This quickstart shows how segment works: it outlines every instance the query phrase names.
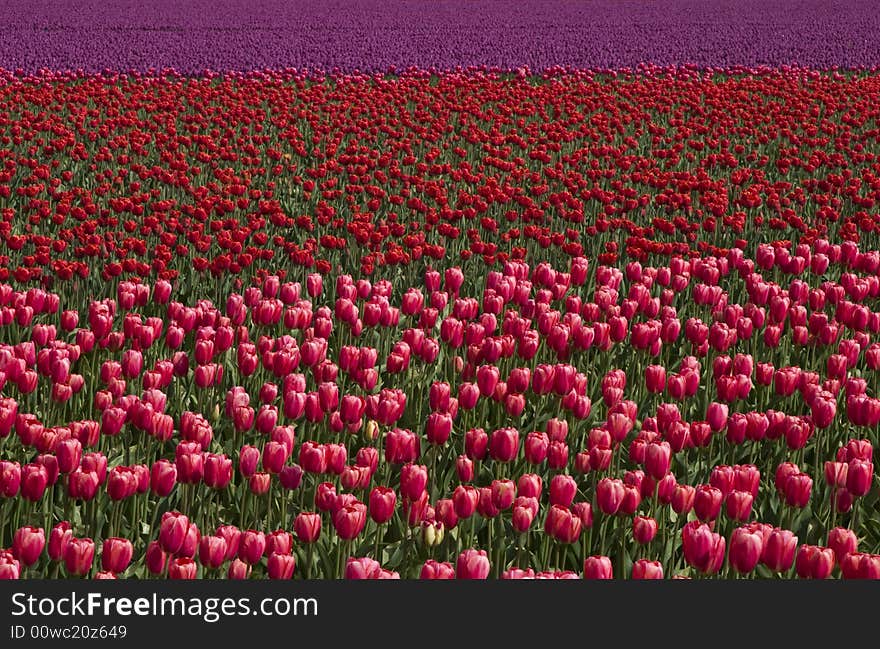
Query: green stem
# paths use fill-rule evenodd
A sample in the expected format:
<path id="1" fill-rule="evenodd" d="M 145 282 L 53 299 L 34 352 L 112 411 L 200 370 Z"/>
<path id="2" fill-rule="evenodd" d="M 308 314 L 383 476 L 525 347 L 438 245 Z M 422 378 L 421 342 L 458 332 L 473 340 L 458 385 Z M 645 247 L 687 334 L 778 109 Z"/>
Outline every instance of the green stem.
<path id="1" fill-rule="evenodd" d="M 377 561 L 382 562 L 380 554 L 380 545 L 382 534 L 382 525 L 377 523 L 375 533 L 375 543 L 374 547 L 373 558 Z"/>
<path id="2" fill-rule="evenodd" d="M 240 514 L 240 526 L 242 529 L 246 529 L 247 512 L 249 503 L 250 491 L 246 483 L 243 483 L 242 487 L 243 489 L 242 502 Z"/>
<path id="3" fill-rule="evenodd" d="M 306 579 L 312 579 L 312 570 L 314 551 L 315 542 L 313 542 L 308 544 L 307 554 L 307 558 L 305 574 Z"/>

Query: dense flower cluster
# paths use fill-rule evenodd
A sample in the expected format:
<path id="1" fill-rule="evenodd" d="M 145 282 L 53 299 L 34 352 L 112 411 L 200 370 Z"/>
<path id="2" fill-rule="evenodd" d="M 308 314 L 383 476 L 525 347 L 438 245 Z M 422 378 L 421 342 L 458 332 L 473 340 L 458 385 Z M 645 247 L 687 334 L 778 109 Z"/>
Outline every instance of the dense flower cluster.
<path id="1" fill-rule="evenodd" d="M 648 74 L 431 74 L 306 76 L 285 73 L 191 79 L 170 75 L 47 75 L 4 79 L 0 104 L 0 577 L 83 576 L 405 578 L 671 578 L 707 576 L 880 577 L 880 514 L 873 456 L 880 424 L 880 239 L 877 235 L 880 164 L 874 151 L 880 77 L 797 71 L 729 75 L 658 69 Z"/>

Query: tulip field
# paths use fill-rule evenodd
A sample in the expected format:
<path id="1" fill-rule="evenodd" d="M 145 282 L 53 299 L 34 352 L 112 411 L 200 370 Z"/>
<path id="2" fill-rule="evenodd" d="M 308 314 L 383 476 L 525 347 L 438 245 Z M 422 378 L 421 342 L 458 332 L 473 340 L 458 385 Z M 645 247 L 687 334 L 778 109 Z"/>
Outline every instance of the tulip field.
<path id="1" fill-rule="evenodd" d="M 0 578 L 275 579 L 771 579 L 880 578 L 880 490 L 872 461 L 880 427 L 880 73 L 864 68 L 642 66 L 637 69 L 494 68 L 304 71 L 289 69 L 192 74 L 172 71 L 55 69 L 0 73 Z M 44 47 L 19 57 L 34 67 Z"/>

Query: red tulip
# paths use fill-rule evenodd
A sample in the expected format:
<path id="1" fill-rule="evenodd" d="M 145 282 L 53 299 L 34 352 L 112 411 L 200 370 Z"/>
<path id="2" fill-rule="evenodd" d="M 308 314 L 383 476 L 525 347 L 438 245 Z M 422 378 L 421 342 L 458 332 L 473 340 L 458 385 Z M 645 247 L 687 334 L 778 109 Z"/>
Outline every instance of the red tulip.
<path id="1" fill-rule="evenodd" d="M 618 443 L 623 441 L 632 429 L 633 423 L 631 419 L 624 413 L 615 412 L 608 415 L 607 426 L 609 431 L 614 441 Z"/>
<path id="2" fill-rule="evenodd" d="M 640 559 L 633 563 L 632 572 L 632 579 L 663 579 L 663 569 L 662 564 L 658 561 L 652 561 L 645 559 Z"/>
<path id="3" fill-rule="evenodd" d="M 848 468 L 848 463 L 838 462 L 825 462 L 824 467 L 824 472 L 826 483 L 830 486 L 845 487 L 846 485 Z"/>
<path id="4" fill-rule="evenodd" d="M 671 461 L 671 448 L 668 442 L 652 442 L 645 447 L 645 454 L 644 461 L 645 471 L 652 477 L 657 480 L 661 479 L 669 472 Z"/>
<path id="5" fill-rule="evenodd" d="M 736 465 L 734 468 L 734 489 L 750 493 L 753 497 L 757 497 L 759 491 L 761 475 L 759 470 L 753 465 Z"/>
<path id="6" fill-rule="evenodd" d="M 550 488 L 550 501 L 551 505 L 560 505 L 564 507 L 570 507 L 577 492 L 577 484 L 573 477 L 562 474 L 557 474 L 551 479 Z"/>
<path id="7" fill-rule="evenodd" d="M 68 478 L 68 497 L 88 501 L 95 497 L 101 479 L 95 471 L 84 471 L 80 468 L 71 473 Z"/>
<path id="8" fill-rule="evenodd" d="M 270 441 L 265 444 L 262 454 L 262 465 L 265 470 L 272 474 L 277 474 L 281 472 L 289 454 L 287 448 L 284 444 L 274 441 Z"/>
<path id="9" fill-rule="evenodd" d="M 556 470 L 564 470 L 568 463 L 569 448 L 564 442 L 556 441 L 549 444 L 547 455 L 547 463 L 550 468 Z"/>
<path id="10" fill-rule="evenodd" d="M 788 505 L 800 508 L 806 507 L 809 502 L 812 488 L 812 478 L 808 475 L 804 473 L 799 473 L 790 476 L 785 482 L 784 491 L 785 500 Z"/>
<path id="11" fill-rule="evenodd" d="M 63 561 L 67 546 L 73 537 L 72 530 L 68 522 L 62 521 L 54 526 L 50 533 L 48 543 L 48 555 L 52 561 Z"/>
<path id="12" fill-rule="evenodd" d="M 265 553 L 267 545 L 266 540 L 266 535 L 260 531 L 250 529 L 242 532 L 238 552 L 238 558 L 250 565 L 256 564 Z"/>
<path id="13" fill-rule="evenodd" d="M 514 502 L 512 514 L 512 525 L 515 530 L 521 534 L 527 532 L 531 527 L 533 523 L 539 507 L 537 499 L 530 497 L 518 497 Z"/>
<path id="14" fill-rule="evenodd" d="M 873 463 L 866 460 L 855 458 L 849 461 L 846 480 L 846 489 L 855 497 L 860 497 L 868 494 L 871 488 L 873 480 Z"/>
<path id="15" fill-rule="evenodd" d="M 459 455 L 456 461 L 456 472 L 458 477 L 461 482 L 471 482 L 474 478 L 474 466 L 473 461 L 464 455 Z"/>
<path id="16" fill-rule="evenodd" d="M 49 482 L 49 476 L 47 468 L 40 464 L 32 463 L 23 466 L 21 470 L 21 482 L 20 493 L 23 498 L 31 502 L 36 502 L 42 498 L 45 492 Z"/>
<path id="17" fill-rule="evenodd" d="M 268 492 L 271 482 L 272 477 L 270 473 L 262 472 L 258 472 L 248 478 L 248 487 L 251 492 L 256 495 L 264 495 Z"/>
<path id="18" fill-rule="evenodd" d="M 512 480 L 494 480 L 491 484 L 491 499 L 493 506 L 500 511 L 504 511 L 510 508 L 513 504 L 516 494 L 516 487 Z"/>
<path id="19" fill-rule="evenodd" d="M 321 517 L 318 513 L 302 512 L 294 520 L 294 531 L 298 539 L 304 543 L 314 543 L 319 539 L 321 532 Z"/>
<path id="20" fill-rule="evenodd" d="M 594 447 L 590 449 L 589 456 L 591 470 L 599 472 L 605 471 L 610 467 L 613 453 L 611 448 L 594 446 Z"/>
<path id="21" fill-rule="evenodd" d="M 41 528 L 26 526 L 18 529 L 13 536 L 12 550 L 15 557 L 24 567 L 29 567 L 36 563 L 46 544 L 45 531 Z"/>
<path id="22" fill-rule="evenodd" d="M 489 443 L 489 452 L 492 459 L 502 462 L 509 462 L 515 459 L 518 453 L 519 441 L 519 434 L 517 430 L 513 428 L 502 428 L 494 431 L 491 435 Z"/>
<path id="23" fill-rule="evenodd" d="M 72 538 L 66 547 L 64 556 L 65 566 L 68 572 L 73 575 L 82 576 L 89 572 L 93 564 L 95 545 L 91 538 Z"/>
<path id="24" fill-rule="evenodd" d="M 871 461 L 873 454 L 873 450 L 871 441 L 866 439 L 850 439 L 847 443 L 843 450 L 844 456 L 838 460 L 849 462 L 856 459 Z"/>
<path id="25" fill-rule="evenodd" d="M 165 459 L 160 459 L 153 464 L 150 474 L 150 487 L 152 492 L 161 498 L 169 495 L 173 489 L 177 478 L 177 470 L 176 465 Z"/>
<path id="26" fill-rule="evenodd" d="M 0 463 L 0 496 L 7 498 L 15 497 L 19 492 L 21 481 L 21 466 L 16 462 L 11 462 L 3 459 Z"/>
<path id="27" fill-rule="evenodd" d="M 728 408 L 727 404 L 711 402 L 708 407 L 707 419 L 713 432 L 721 431 L 727 424 L 728 418 Z"/>
<path id="28" fill-rule="evenodd" d="M 401 469 L 400 488 L 402 496 L 411 500 L 417 500 L 425 489 L 428 478 L 427 468 L 423 465 L 407 464 Z"/>
<path id="29" fill-rule="evenodd" d="M 662 393 L 666 387 L 666 369 L 660 365 L 648 365 L 645 371 L 645 378 L 648 391 L 652 393 Z"/>
<path id="30" fill-rule="evenodd" d="M 430 444 L 443 445 L 447 441 L 452 431 L 452 416 L 448 413 L 434 412 L 429 415 L 426 427 L 426 436 Z"/>
<path id="31" fill-rule="evenodd" d="M 369 501 L 369 513 L 372 520 L 378 524 L 382 524 L 390 520 L 393 515 L 396 502 L 396 494 L 392 489 L 382 486 L 378 486 L 371 491 Z"/>
<path id="32" fill-rule="evenodd" d="M 176 557 L 169 562 L 168 567 L 168 578 L 176 580 L 185 580 L 196 579 L 198 568 L 197 564 L 190 558 L 182 557 Z"/>
<path id="33" fill-rule="evenodd" d="M 842 563 L 844 558 L 847 554 L 857 552 L 858 546 L 858 539 L 856 535 L 853 531 L 846 528 L 836 527 L 829 531 L 827 546 L 833 550 L 838 563 Z"/>
<path id="34" fill-rule="evenodd" d="M 541 497 L 543 482 L 540 476 L 535 474 L 523 474 L 518 478 L 517 489 L 517 495 L 523 497 L 532 497 L 538 499 Z"/>
<path id="35" fill-rule="evenodd" d="M 9 550 L 0 550 L 0 580 L 16 580 L 21 578 L 21 564 L 13 555 Z"/>
<path id="36" fill-rule="evenodd" d="M 739 573 L 747 573 L 753 571 L 762 555 L 764 541 L 761 533 L 745 527 L 741 527 L 734 530 L 731 537 L 729 552 L 729 562 Z"/>
<path id="37" fill-rule="evenodd" d="M 706 522 L 715 520 L 720 512 L 723 499 L 723 493 L 720 489 L 707 485 L 699 485 L 696 489 L 693 503 L 694 511 L 700 521 Z"/>
<path id="38" fill-rule="evenodd" d="M 306 279 L 306 288 L 310 297 L 315 298 L 319 296 L 322 292 L 323 287 L 322 280 L 322 276 L 318 273 L 310 273 Z"/>
<path id="39" fill-rule="evenodd" d="M 498 367 L 491 365 L 483 365 L 478 368 L 476 375 L 477 383 L 481 396 L 486 397 L 492 395 L 500 379 L 500 373 Z"/>
<path id="40" fill-rule="evenodd" d="M 173 554 L 177 553 L 183 546 L 190 526 L 190 522 L 187 516 L 175 511 L 176 512 L 167 512 L 162 516 L 159 535 L 159 541 L 163 549 L 167 552 Z"/>
<path id="41" fill-rule="evenodd" d="M 337 495 L 333 483 L 325 482 L 318 485 L 315 492 L 315 506 L 321 511 L 330 511 L 334 509 L 337 501 Z"/>
<path id="42" fill-rule="evenodd" d="M 108 472 L 107 492 L 111 500 L 117 501 L 132 497 L 137 491 L 138 480 L 133 471 L 128 467 L 116 466 Z"/>
<path id="43" fill-rule="evenodd" d="M 844 579 L 880 579 L 880 555 L 876 554 L 862 553 L 851 553 L 846 555 L 841 563 L 841 573 Z"/>
<path id="44" fill-rule="evenodd" d="M 432 559 L 428 559 L 423 565 L 421 569 L 419 578 L 424 580 L 428 579 L 432 580 L 437 579 L 455 579 L 456 574 L 455 570 L 451 564 L 446 562 L 438 562 Z"/>
<path id="45" fill-rule="evenodd" d="M 630 515 L 633 515 L 638 509 L 641 503 L 641 491 L 640 486 L 624 484 L 624 496 L 620 506 L 619 513 Z"/>
<path id="46" fill-rule="evenodd" d="M 167 562 L 167 553 L 163 550 L 159 541 L 152 541 L 148 546 L 145 555 L 145 563 L 150 573 L 154 575 L 162 574 L 165 570 Z"/>
<path id="47" fill-rule="evenodd" d="M 465 456 L 471 460 L 475 461 L 484 459 L 487 451 L 489 441 L 489 437 L 482 428 L 469 429 L 465 435 Z"/>
<path id="48" fill-rule="evenodd" d="M 524 444 L 524 455 L 528 463 L 536 465 L 543 463 L 547 457 L 549 449 L 550 443 L 548 435 L 538 430 L 527 435 Z"/>
<path id="49" fill-rule="evenodd" d="M 620 479 L 603 478 L 597 485 L 597 499 L 600 510 L 607 515 L 615 515 L 620 508 L 624 498 L 625 492 L 623 483 Z"/>
<path id="50" fill-rule="evenodd" d="M 227 557 L 228 544 L 225 538 L 216 534 L 215 536 L 203 536 L 200 541 L 199 548 L 199 560 L 206 568 L 217 569 L 223 564 Z"/>
<path id="51" fill-rule="evenodd" d="M 461 519 L 466 519 L 471 517 L 475 512 L 480 499 L 480 492 L 475 487 L 461 485 L 455 488 L 452 498 L 456 515 Z"/>
<path id="52" fill-rule="evenodd" d="M 698 521 L 693 521 L 682 527 L 682 548 L 685 559 L 689 564 L 705 574 L 712 574 L 718 572 L 723 562 L 726 543 L 724 538 L 710 530 L 709 526 Z"/>
<path id="53" fill-rule="evenodd" d="M 113 537 L 104 540 L 102 548 L 101 561 L 103 570 L 113 573 L 121 573 L 125 571 L 131 562 L 133 554 L 133 546 L 130 540 L 123 538 Z"/>
<path id="54" fill-rule="evenodd" d="M 761 558 L 761 561 L 771 570 L 775 572 L 781 572 L 789 569 L 793 562 L 798 539 L 791 531 L 775 528 L 765 540 Z"/>
<path id="55" fill-rule="evenodd" d="M 835 564 L 835 553 L 831 548 L 827 548 L 811 545 L 803 545 L 798 548 L 795 562 L 796 572 L 800 578 L 809 579 L 825 579 L 830 576 Z"/>
<path id="56" fill-rule="evenodd" d="M 729 519 L 740 521 L 746 521 L 750 517 L 754 498 L 750 492 L 734 490 L 726 499 L 726 512 Z"/>
<path id="57" fill-rule="evenodd" d="M 780 493 L 784 494 L 785 490 L 785 486 L 790 476 L 792 476 L 800 473 L 799 468 L 794 464 L 790 462 L 779 464 L 775 476 L 775 486 Z"/>
<path id="58" fill-rule="evenodd" d="M 678 485 L 675 476 L 671 473 L 669 473 L 657 483 L 657 496 L 660 503 L 668 505 L 672 503 L 676 489 Z"/>
<path id="59" fill-rule="evenodd" d="M 583 525 L 580 517 L 566 508 L 559 505 L 552 505 L 548 512 L 545 524 L 545 532 L 557 540 L 562 543 L 574 543 L 579 538 Z"/>
<path id="60" fill-rule="evenodd" d="M 636 542 L 640 544 L 645 544 L 649 543 L 655 538 L 657 531 L 657 522 L 655 519 L 641 516 L 636 516 L 633 520 L 633 537 Z"/>
<path id="61" fill-rule="evenodd" d="M 270 579 L 292 579 L 296 565 L 296 555 L 273 552 L 269 556 L 267 566 L 267 573 Z"/>
<path id="62" fill-rule="evenodd" d="M 266 535 L 266 549 L 265 553 L 267 556 L 273 553 L 286 554 L 290 554 L 293 546 L 293 535 L 289 532 L 279 529 Z"/>
<path id="63" fill-rule="evenodd" d="M 459 579 L 487 579 L 490 569 L 490 563 L 486 552 L 483 550 L 467 549 L 458 556 L 456 564 L 456 577 Z"/>
<path id="64" fill-rule="evenodd" d="M 244 580 L 249 578 L 252 570 L 250 565 L 240 559 L 236 558 L 231 561 L 227 573 L 228 580 Z"/>
<path id="65" fill-rule="evenodd" d="M 435 517 L 437 522 L 441 523 L 446 530 L 450 530 L 456 528 L 458 523 L 458 519 L 452 499 L 439 499 L 435 504 Z"/>
<path id="66" fill-rule="evenodd" d="M 214 489 L 223 489 L 227 487 L 231 481 L 233 476 L 233 465 L 232 460 L 225 455 L 219 455 L 208 453 L 204 458 L 203 478 L 206 485 Z"/>
<path id="67" fill-rule="evenodd" d="M 610 558 L 606 556 L 589 556 L 584 561 L 584 579 L 612 579 L 613 575 L 612 564 Z"/>
<path id="68" fill-rule="evenodd" d="M 58 468 L 61 473 L 67 474 L 79 467 L 82 459 L 82 443 L 77 439 L 70 438 L 59 442 L 56 451 L 58 462 Z"/>

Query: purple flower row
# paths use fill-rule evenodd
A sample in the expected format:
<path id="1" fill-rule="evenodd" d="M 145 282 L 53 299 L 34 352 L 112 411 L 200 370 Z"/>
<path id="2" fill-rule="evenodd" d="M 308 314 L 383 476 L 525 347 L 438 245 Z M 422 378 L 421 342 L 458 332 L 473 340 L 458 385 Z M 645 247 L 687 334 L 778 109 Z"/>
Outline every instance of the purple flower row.
<path id="1" fill-rule="evenodd" d="M 540 71 L 557 66 L 598 69 L 635 67 L 642 63 L 710 67 L 798 65 L 819 68 L 866 68 L 880 64 L 880 15 L 870 3 L 857 0 L 799 0 L 644 0 L 533 0 L 525 2 L 483 0 L 311 2 L 303 0 L 157 0 L 148 3 L 132 0 L 51 0 L 37 3 L 30 0 L 6 0 L 0 22 L 0 68 L 33 72 L 40 70 L 124 71 L 174 68 L 184 73 L 288 68 L 374 72 L 411 67 L 449 69 L 480 66 Z"/>

